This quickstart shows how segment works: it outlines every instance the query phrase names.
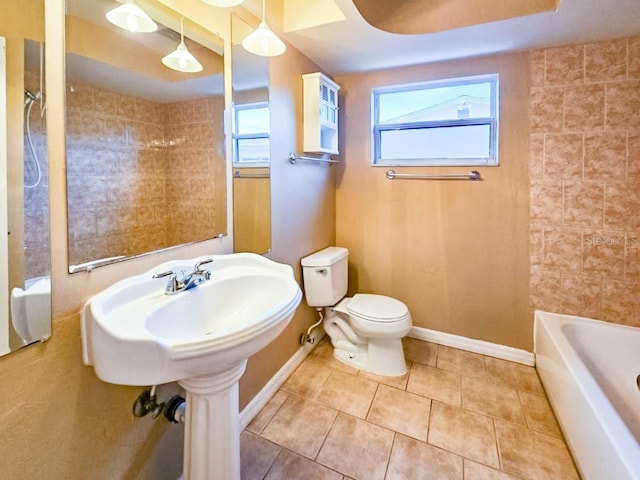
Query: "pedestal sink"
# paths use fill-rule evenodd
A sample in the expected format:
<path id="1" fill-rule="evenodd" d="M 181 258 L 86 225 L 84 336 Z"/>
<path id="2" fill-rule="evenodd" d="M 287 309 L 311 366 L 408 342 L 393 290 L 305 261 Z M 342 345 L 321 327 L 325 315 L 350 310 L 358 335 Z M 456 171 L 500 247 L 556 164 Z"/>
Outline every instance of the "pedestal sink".
<path id="1" fill-rule="evenodd" d="M 120 281 L 87 301 L 82 312 L 83 362 L 93 366 L 100 380 L 114 384 L 144 386 L 177 381 L 185 389 L 187 403 L 185 429 L 184 480 L 240 480 L 238 381 L 244 372 L 247 358 L 266 346 L 282 332 L 291 319 L 301 299 L 301 293 L 290 266 L 277 263 L 256 254 L 241 253 L 165 263 L 144 274 Z M 207 265 L 211 279 L 192 289 L 173 295 L 165 294 L 165 280 L 151 278 L 155 273 L 190 271 L 197 262 L 212 257 L 213 263 Z"/>

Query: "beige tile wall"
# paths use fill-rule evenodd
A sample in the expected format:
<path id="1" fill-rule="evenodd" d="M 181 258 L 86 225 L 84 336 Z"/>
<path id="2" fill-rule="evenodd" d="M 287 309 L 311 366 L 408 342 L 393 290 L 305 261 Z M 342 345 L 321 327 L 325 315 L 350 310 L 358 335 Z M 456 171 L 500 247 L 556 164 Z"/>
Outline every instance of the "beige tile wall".
<path id="1" fill-rule="evenodd" d="M 160 104 L 83 84 L 75 84 L 67 96 L 67 159 L 69 214 L 69 260 L 71 265 L 118 255 L 132 255 L 164 248 L 173 245 L 212 238 L 217 233 L 226 232 L 226 193 L 224 180 L 224 138 L 220 128 L 224 106 L 222 97 L 212 97 L 196 101 Z"/>
<path id="2" fill-rule="evenodd" d="M 531 133 L 530 152 L 531 202 L 530 213 L 531 303 L 534 308 L 601 319 L 612 322 L 640 326 L 640 226 L 640 37 L 542 50 L 531 52 Z"/>
<path id="3" fill-rule="evenodd" d="M 24 188 L 24 246 L 25 254 L 24 279 L 28 279 L 49 274 L 50 266 L 49 201 L 48 178 L 48 166 L 46 146 L 46 138 L 45 117 L 40 115 L 40 103 L 38 102 L 31 107 L 30 123 L 31 140 L 36 153 L 42 176 L 40 182 L 32 188 Z M 25 185 L 34 185 L 38 177 L 33 155 L 29 146 L 25 127 L 24 136 L 24 179 Z M 35 94 L 40 89 L 39 82 L 39 76 L 32 72 L 25 71 L 24 87 Z M 27 111 L 25 107 L 25 123 Z"/>
<path id="4" fill-rule="evenodd" d="M 159 112 L 163 112 L 165 120 L 164 138 L 166 142 L 176 144 L 168 148 L 168 160 L 166 174 L 166 196 L 170 207 L 169 244 L 177 244 L 203 240 L 220 233 L 226 233 L 226 198 L 224 134 L 221 126 L 223 122 L 224 99 L 221 95 L 202 99 L 157 106 Z"/>

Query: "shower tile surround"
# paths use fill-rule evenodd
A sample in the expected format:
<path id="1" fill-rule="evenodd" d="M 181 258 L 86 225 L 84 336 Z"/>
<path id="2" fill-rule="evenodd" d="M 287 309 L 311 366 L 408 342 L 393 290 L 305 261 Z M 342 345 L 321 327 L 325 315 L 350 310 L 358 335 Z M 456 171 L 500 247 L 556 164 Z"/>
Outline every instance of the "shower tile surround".
<path id="1" fill-rule="evenodd" d="M 533 51 L 530 57 L 531 65 L 530 220 L 530 303 L 533 308 L 599 319 L 622 324 L 640 326 L 640 217 L 640 36 L 627 39 Z"/>
<path id="2" fill-rule="evenodd" d="M 45 117 L 40 115 L 40 102 L 36 102 L 32 108 L 30 119 L 30 129 L 33 146 L 38 158 L 42 177 L 40 183 L 33 188 L 24 188 L 24 244 L 25 254 L 24 279 L 29 279 L 49 274 L 50 262 L 49 206 L 48 169 Z M 37 171 L 34 164 L 34 159 L 29 146 L 25 127 L 24 134 L 24 184 L 34 184 L 37 178 Z M 39 75 L 25 69 L 24 88 L 34 93 L 40 90 Z"/>
<path id="3" fill-rule="evenodd" d="M 312 352 L 244 431 L 241 436 L 242 480 L 311 478 L 344 480 L 409 479 L 413 478 L 459 480 L 499 479 L 546 480 L 551 478 L 578 479 L 578 475 L 534 368 L 405 337 L 404 344 L 410 370 L 404 377 L 380 377 L 340 365 L 331 355 L 332 347 L 326 339 Z M 456 395 L 436 396 L 433 387 L 441 376 L 451 380 L 450 390 L 455 390 Z M 425 368 L 435 372 L 431 378 L 423 375 Z"/>
<path id="4" fill-rule="evenodd" d="M 207 239 L 226 230 L 226 213 L 220 209 L 220 200 L 226 197 L 225 186 L 210 179 L 224 177 L 225 161 L 223 135 L 216 126 L 222 122 L 223 100 L 222 96 L 177 103 L 161 104 L 74 82 L 67 95 L 67 154 L 69 218 L 69 263 L 75 264 L 118 255 L 132 255 L 164 248 L 172 245 Z"/>

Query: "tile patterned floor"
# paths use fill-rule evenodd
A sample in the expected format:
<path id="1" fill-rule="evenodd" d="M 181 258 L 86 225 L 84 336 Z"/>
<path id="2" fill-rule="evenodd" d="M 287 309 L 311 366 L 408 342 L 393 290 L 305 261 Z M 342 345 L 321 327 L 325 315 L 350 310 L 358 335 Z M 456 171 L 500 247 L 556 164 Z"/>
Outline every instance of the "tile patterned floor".
<path id="1" fill-rule="evenodd" d="M 241 435 L 242 480 L 383 480 L 451 480 L 571 480 L 579 477 L 534 368 L 452 348 L 406 338 L 404 342 L 405 352 L 410 368 L 404 377 L 379 377 L 345 365 L 333 358 L 330 344 L 324 340 L 297 369 Z"/>

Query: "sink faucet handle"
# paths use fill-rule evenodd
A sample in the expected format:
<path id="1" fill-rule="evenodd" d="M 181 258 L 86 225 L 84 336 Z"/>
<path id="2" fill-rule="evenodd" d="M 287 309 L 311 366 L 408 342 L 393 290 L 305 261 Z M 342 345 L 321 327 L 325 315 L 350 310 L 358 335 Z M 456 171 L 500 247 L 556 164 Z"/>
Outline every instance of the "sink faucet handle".
<path id="1" fill-rule="evenodd" d="M 172 275 L 176 276 L 176 273 L 172 271 L 167 271 L 165 272 L 164 272 L 156 274 L 153 275 L 152 278 L 155 279 L 166 277 Z"/>
<path id="2" fill-rule="evenodd" d="M 177 274 L 173 271 L 168 271 L 156 274 L 151 277 L 155 279 L 161 278 L 169 276 L 169 280 L 165 289 L 168 292 L 174 292 L 178 291 L 179 287 L 179 283 L 177 279 Z"/>
<path id="3" fill-rule="evenodd" d="M 206 259 L 195 264 L 194 271 L 200 271 L 201 266 L 213 262 L 213 259 L 209 258 L 210 259 Z"/>

